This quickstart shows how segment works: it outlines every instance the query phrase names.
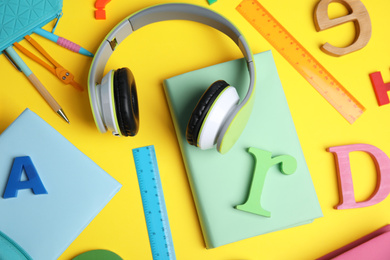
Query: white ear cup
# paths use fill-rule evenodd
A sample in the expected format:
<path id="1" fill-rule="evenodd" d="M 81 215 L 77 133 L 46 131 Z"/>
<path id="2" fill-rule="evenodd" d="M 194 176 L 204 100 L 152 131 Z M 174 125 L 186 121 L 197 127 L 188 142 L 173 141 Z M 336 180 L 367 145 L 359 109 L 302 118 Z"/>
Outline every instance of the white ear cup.
<path id="1" fill-rule="evenodd" d="M 107 131 L 111 131 L 113 135 L 119 136 L 120 132 L 119 128 L 117 124 L 116 115 L 116 111 L 114 99 L 114 70 L 111 70 L 104 76 L 101 83 L 98 97 L 101 109 L 102 119 Z"/>
<path id="2" fill-rule="evenodd" d="M 237 105 L 239 101 L 239 97 L 235 87 L 229 86 L 220 93 L 207 113 L 200 130 L 198 137 L 198 147 L 202 149 L 209 149 L 213 147 L 216 143 L 217 138 L 221 127 L 231 112 Z"/>

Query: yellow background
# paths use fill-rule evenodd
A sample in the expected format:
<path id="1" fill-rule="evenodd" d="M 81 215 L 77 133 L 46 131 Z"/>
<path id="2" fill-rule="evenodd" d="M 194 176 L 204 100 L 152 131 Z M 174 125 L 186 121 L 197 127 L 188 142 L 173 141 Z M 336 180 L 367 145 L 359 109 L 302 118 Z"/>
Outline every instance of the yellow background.
<path id="1" fill-rule="evenodd" d="M 120 191 L 74 241 L 59 259 L 69 259 L 88 250 L 107 249 L 115 252 L 125 259 L 151 259 L 151 255 L 132 154 L 133 148 L 149 145 L 155 146 L 177 259 L 210 259 L 214 260 L 263 259 L 313 259 L 321 256 L 363 236 L 390 222 L 390 199 L 370 207 L 346 210 L 334 210 L 339 200 L 334 156 L 325 149 L 334 146 L 361 143 L 374 145 L 390 155 L 390 105 L 378 106 L 368 74 L 377 71 L 381 71 L 384 81 L 389 82 L 390 37 L 388 32 L 390 3 L 386 0 L 364 1 L 372 21 L 372 36 L 368 45 L 360 51 L 337 58 L 323 53 L 318 47 L 327 41 L 340 47 L 351 44 L 355 34 L 355 27 L 350 23 L 322 32 L 314 31 L 313 12 L 318 0 L 260 0 L 267 10 L 334 76 L 368 109 L 352 126 L 340 115 L 274 50 L 273 54 L 324 216 L 310 224 L 255 237 L 206 251 L 176 137 L 162 86 L 163 79 L 190 71 L 241 57 L 241 53 L 230 39 L 213 29 L 191 22 L 165 22 L 146 27 L 134 34 L 121 44 L 106 66 L 106 70 L 127 66 L 132 70 L 136 77 L 140 105 L 141 125 L 139 134 L 132 138 L 116 138 L 109 134 L 100 134 L 95 126 L 89 104 L 87 91 L 80 93 L 70 86 L 64 85 L 46 70 L 21 54 L 22 57 L 63 108 L 72 123 L 67 124 L 50 109 L 24 75 L 12 67 L 2 54 L 0 58 L 0 76 L 2 80 L 0 91 L 0 133 L 27 107 L 39 115 L 124 186 Z M 130 14 L 151 5 L 171 2 L 163 0 L 145 0 L 139 1 L 115 0 L 106 5 L 107 20 L 94 20 L 94 1 L 64 0 L 63 15 L 55 33 L 79 44 L 94 53 L 103 38 L 117 23 Z M 210 6 L 203 0 L 182 0 L 182 2 L 197 4 L 214 10 L 229 18 L 242 31 L 255 53 L 268 50 L 272 48 L 235 9 L 241 0 L 221 0 Z M 35 39 L 58 61 L 73 73 L 77 81 L 87 88 L 87 79 L 91 58 L 74 53 L 34 34 Z M 373 192 L 376 180 L 374 165 L 370 157 L 364 153 L 356 152 L 351 154 L 351 165 L 357 201 L 364 200 Z M 347 11 L 337 3 L 330 6 L 331 16 L 343 15 Z M 32 48 L 23 40 L 21 45 Z"/>

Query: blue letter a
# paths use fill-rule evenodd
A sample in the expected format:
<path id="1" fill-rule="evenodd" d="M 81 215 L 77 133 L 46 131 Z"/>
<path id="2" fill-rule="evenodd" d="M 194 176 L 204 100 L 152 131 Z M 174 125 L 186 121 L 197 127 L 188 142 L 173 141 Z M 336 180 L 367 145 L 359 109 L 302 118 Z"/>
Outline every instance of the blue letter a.
<path id="1" fill-rule="evenodd" d="M 48 194 L 34 166 L 30 157 L 25 156 L 23 157 L 19 157 L 15 158 L 12 167 L 4 194 L 2 198 L 9 198 L 17 196 L 18 190 L 23 189 L 32 189 L 34 194 Z M 21 180 L 23 168 L 28 179 L 27 181 L 21 181 Z"/>

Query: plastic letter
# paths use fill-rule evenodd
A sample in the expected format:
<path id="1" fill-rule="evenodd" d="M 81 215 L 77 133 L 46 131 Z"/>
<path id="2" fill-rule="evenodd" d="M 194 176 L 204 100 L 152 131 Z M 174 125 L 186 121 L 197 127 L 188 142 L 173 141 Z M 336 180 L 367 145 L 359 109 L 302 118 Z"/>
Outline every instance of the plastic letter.
<path id="1" fill-rule="evenodd" d="M 386 198 L 390 192 L 390 158 L 381 150 L 374 146 L 366 144 L 354 144 L 342 146 L 333 147 L 326 149 L 330 152 L 334 153 L 335 157 L 338 174 L 340 201 L 339 205 L 335 206 L 336 209 L 345 209 L 366 207 L 377 204 Z M 371 157 L 374 160 L 378 176 L 375 190 L 371 196 L 366 201 L 356 202 L 354 194 L 352 175 L 351 173 L 349 157 L 349 153 L 355 151 L 362 151 L 368 153 Z"/>
<path id="2" fill-rule="evenodd" d="M 271 217 L 271 213 L 263 208 L 261 205 L 261 196 L 265 181 L 266 174 L 271 166 L 278 164 L 282 164 L 280 168 L 281 172 L 287 175 L 291 174 L 295 172 L 297 167 L 297 162 L 294 157 L 288 155 L 284 155 L 278 156 L 272 158 L 272 153 L 270 152 L 251 147 L 248 151 L 250 153 L 255 157 L 256 163 L 253 177 L 249 193 L 247 200 L 244 204 L 236 206 L 236 209 L 256 214 L 267 217 Z"/>
<path id="3" fill-rule="evenodd" d="M 6 187 L 2 198 L 8 198 L 17 197 L 18 190 L 23 189 L 32 189 L 34 194 L 48 194 L 34 166 L 30 157 L 25 156 L 23 157 L 19 157 L 15 158 L 12 167 Z M 23 169 L 24 169 L 25 173 L 28 178 L 29 179 L 25 181 L 21 181 Z"/>
<path id="4" fill-rule="evenodd" d="M 376 72 L 369 74 L 371 82 L 373 86 L 374 90 L 377 100 L 379 106 L 381 106 L 390 103 L 388 95 L 388 93 L 387 93 L 390 89 L 390 83 L 384 83 L 381 73 L 379 71 L 377 72 Z"/>

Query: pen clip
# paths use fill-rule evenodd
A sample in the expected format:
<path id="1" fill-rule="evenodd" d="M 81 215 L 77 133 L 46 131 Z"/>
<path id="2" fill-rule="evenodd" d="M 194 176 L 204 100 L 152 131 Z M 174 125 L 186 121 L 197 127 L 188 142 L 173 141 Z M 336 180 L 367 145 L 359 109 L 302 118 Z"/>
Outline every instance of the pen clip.
<path id="1" fill-rule="evenodd" d="M 20 69 L 20 68 L 15 62 L 9 55 L 6 51 L 7 50 L 3 50 L 3 53 L 5 56 L 15 68 L 21 72 L 23 71 Z"/>

